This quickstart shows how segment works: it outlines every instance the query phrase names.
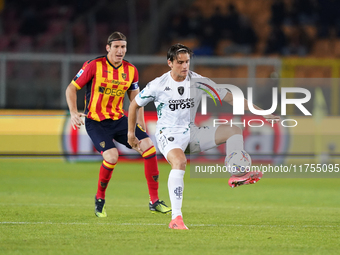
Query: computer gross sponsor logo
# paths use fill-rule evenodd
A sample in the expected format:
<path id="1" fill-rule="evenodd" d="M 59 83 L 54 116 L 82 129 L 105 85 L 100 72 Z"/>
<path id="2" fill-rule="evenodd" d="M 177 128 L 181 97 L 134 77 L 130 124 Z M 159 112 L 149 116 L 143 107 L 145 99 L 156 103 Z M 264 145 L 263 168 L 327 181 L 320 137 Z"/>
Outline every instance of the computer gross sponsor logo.
<path id="1" fill-rule="evenodd" d="M 194 98 L 185 98 L 187 99 L 170 100 L 168 101 L 170 110 L 173 111 L 180 109 L 184 109 L 194 107 Z"/>

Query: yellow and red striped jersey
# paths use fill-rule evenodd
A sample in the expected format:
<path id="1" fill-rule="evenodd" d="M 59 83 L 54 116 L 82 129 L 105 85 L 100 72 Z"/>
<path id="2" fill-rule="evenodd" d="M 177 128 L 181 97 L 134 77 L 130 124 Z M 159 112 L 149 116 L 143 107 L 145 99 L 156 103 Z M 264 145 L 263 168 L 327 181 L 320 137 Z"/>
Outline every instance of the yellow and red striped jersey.
<path id="1" fill-rule="evenodd" d="M 133 90 L 138 89 L 138 72 L 135 66 L 128 62 L 123 60 L 121 65 L 115 68 L 109 61 L 105 55 L 89 61 L 85 62 L 83 66 L 71 82 L 78 90 L 86 86 L 85 105 L 85 112 L 88 118 L 98 121 L 109 119 L 117 120 L 124 115 L 122 108 L 125 94 L 127 90 Z"/>

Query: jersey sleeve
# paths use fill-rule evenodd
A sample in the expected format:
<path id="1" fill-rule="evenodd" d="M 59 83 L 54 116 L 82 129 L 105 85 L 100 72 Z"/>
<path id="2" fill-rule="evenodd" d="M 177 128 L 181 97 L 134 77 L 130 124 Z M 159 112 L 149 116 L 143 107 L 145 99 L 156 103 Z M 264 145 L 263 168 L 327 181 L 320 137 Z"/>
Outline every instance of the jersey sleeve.
<path id="1" fill-rule="evenodd" d="M 71 83 L 78 89 L 80 89 L 84 87 L 88 82 L 92 80 L 95 74 L 95 62 L 93 61 L 88 61 L 84 63 L 82 67 L 73 79 Z"/>
<path id="2" fill-rule="evenodd" d="M 138 84 L 139 80 L 139 75 L 138 71 L 136 67 L 134 67 L 134 77 L 130 86 L 128 90 L 131 91 L 135 90 L 139 88 Z"/>
<path id="3" fill-rule="evenodd" d="M 204 93 L 208 94 L 212 96 L 216 99 L 219 99 L 223 100 L 223 99 L 226 95 L 228 92 L 228 90 L 224 88 L 219 88 L 215 85 L 217 84 L 210 79 L 205 77 L 203 77 L 201 75 L 200 79 L 198 79 L 200 85 L 198 86 L 204 90 Z"/>
<path id="4" fill-rule="evenodd" d="M 151 82 L 147 84 L 147 85 L 135 98 L 136 103 L 140 106 L 144 106 L 148 104 L 150 102 L 155 100 L 156 96 L 156 90 L 155 86 L 152 86 L 152 82 Z"/>
<path id="5" fill-rule="evenodd" d="M 228 92 L 228 90 L 224 88 L 216 88 L 216 91 L 222 101 L 223 99 L 227 94 Z"/>

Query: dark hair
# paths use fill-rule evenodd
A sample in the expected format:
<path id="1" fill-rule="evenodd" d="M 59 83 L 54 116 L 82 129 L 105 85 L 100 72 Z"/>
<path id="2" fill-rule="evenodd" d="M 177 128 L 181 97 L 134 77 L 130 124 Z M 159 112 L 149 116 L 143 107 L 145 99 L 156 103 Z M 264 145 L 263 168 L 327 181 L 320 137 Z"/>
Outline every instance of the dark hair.
<path id="1" fill-rule="evenodd" d="M 114 41 L 127 41 L 127 39 L 125 35 L 120 32 L 116 32 L 118 31 L 114 32 L 108 37 L 107 42 L 108 45 L 111 45 L 111 42 Z"/>
<path id="2" fill-rule="evenodd" d="M 192 58 L 193 53 L 191 49 L 183 44 L 178 43 L 176 44 L 171 46 L 168 51 L 167 54 L 167 59 L 171 61 L 171 62 L 175 59 L 177 59 L 178 54 L 181 53 L 188 53 Z"/>

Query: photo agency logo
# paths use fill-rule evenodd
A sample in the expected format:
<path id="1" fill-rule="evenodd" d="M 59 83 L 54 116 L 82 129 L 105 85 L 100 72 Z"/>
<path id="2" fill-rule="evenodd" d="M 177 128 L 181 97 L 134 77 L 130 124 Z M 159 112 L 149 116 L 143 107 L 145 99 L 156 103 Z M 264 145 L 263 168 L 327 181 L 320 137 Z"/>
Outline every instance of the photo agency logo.
<path id="1" fill-rule="evenodd" d="M 234 85 L 228 84 L 214 84 L 213 86 L 202 82 L 196 82 L 200 85 L 198 88 L 206 92 L 202 94 L 201 105 L 201 115 L 207 115 L 207 94 L 212 98 L 216 107 L 217 104 L 213 95 L 208 89 L 209 89 L 217 96 L 222 106 L 222 102 L 216 90 L 221 89 L 228 89 L 233 95 L 233 116 L 245 115 L 245 108 L 244 95 L 241 89 Z M 294 105 L 306 116 L 311 116 L 312 114 L 307 110 L 303 104 L 307 103 L 311 99 L 311 95 L 310 91 L 304 88 L 292 87 L 282 87 L 280 91 L 281 97 L 281 116 L 287 116 L 287 105 Z M 263 116 L 273 114 L 277 108 L 278 104 L 278 87 L 272 87 L 272 106 L 268 109 L 259 110 L 254 108 L 253 101 L 253 88 L 247 87 L 247 93 L 248 107 L 249 111 L 255 115 Z M 229 123 L 231 126 L 235 124 L 252 127 L 262 127 L 265 122 L 261 119 L 257 119 L 243 120 L 243 122 L 233 122 L 233 120 L 219 119 L 213 119 L 213 126 Z M 284 127 L 295 127 L 299 123 L 294 119 L 284 119 L 279 122 Z M 303 95 L 303 97 L 295 98 L 287 98 L 287 93 L 293 93 Z M 275 121 L 273 120 L 268 120 L 273 128 Z M 202 88 L 203 85 L 207 88 Z"/>

